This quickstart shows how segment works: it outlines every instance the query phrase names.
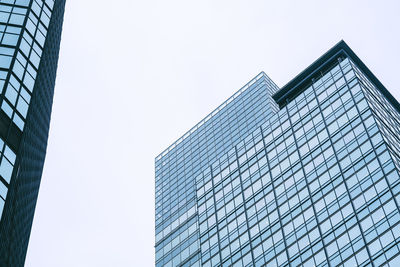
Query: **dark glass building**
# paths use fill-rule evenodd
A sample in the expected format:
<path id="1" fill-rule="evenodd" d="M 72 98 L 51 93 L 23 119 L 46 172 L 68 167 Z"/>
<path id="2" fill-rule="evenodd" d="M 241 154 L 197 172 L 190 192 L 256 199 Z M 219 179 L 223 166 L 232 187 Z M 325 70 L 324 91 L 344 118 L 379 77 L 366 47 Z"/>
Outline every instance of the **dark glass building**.
<path id="1" fill-rule="evenodd" d="M 342 40 L 280 90 L 263 72 L 157 157 L 155 163 L 156 191 L 156 266 L 400 266 L 400 105 L 348 46 Z"/>
<path id="2" fill-rule="evenodd" d="M 58 58 L 64 10 L 65 0 L 0 0 L 0 131 L 0 266 L 23 266 L 25 259 L 43 167 L 46 151 Z"/>

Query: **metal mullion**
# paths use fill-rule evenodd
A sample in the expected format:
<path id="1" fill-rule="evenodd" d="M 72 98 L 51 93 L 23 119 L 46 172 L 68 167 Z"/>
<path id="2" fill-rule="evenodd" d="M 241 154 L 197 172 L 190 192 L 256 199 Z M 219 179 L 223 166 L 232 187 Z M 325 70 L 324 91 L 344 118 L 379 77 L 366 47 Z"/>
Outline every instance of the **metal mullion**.
<path id="1" fill-rule="evenodd" d="M 331 148 L 333 149 L 337 164 L 341 174 L 342 176 L 344 173 L 342 168 L 340 165 L 336 150 L 334 146 L 333 147 L 332 138 L 330 132 L 328 131 L 328 127 L 326 124 L 325 118 L 322 112 L 319 101 L 316 94 L 314 86 L 312 84 L 313 91 L 316 98 L 319 110 L 324 122 L 325 128 L 327 131 L 328 137 L 331 144 Z M 346 182 L 344 178 L 343 180 L 343 184 L 345 185 L 346 190 L 349 195 L 350 202 L 353 210 L 354 211 L 356 220 L 359 227 L 362 230 L 359 218 L 355 208 L 354 204 L 350 195 L 350 192 Z M 361 230 L 360 232 L 364 243 L 371 262 L 372 266 L 375 266 L 372 260 L 371 254 L 367 245 L 367 243 L 363 234 Z M 340 64 L 339 60 L 338 63 L 342 74 L 343 76 L 344 77 Z M 347 84 L 347 80 L 344 78 L 345 79 L 345 83 Z M 354 101 L 353 95 L 351 95 L 353 100 Z M 358 108 L 357 111 L 359 112 Z"/>
<path id="2" fill-rule="evenodd" d="M 261 126 L 260 127 L 263 145 L 264 145 L 265 156 L 267 161 L 268 170 L 268 174 L 270 178 L 271 182 L 272 191 L 274 196 L 274 198 L 276 205 L 276 209 L 278 214 L 280 229 L 282 232 L 282 236 L 285 248 L 285 250 L 284 248 L 287 257 L 288 265 L 291 266 L 290 257 L 289 258 L 288 247 L 286 241 L 285 235 L 283 231 L 283 226 L 281 220 L 282 217 L 279 210 L 279 207 L 276 193 L 272 175 L 271 170 L 270 162 L 268 157 L 267 148 L 265 141 L 265 136 Z M 272 231 L 271 233 L 271 238 L 272 236 Z"/>
<path id="3" fill-rule="evenodd" d="M 322 231 L 320 227 L 320 222 L 318 218 L 313 199 L 311 195 L 311 191 L 309 187 L 309 184 L 307 180 L 303 162 L 302 161 L 297 140 L 298 139 L 294 138 L 294 143 L 296 147 L 296 152 L 298 153 L 299 157 L 299 161 L 301 166 L 301 170 L 304 176 L 308 193 L 310 198 L 311 204 L 317 224 L 318 229 L 321 239 L 323 245 L 323 249 L 325 253 L 326 259 L 328 266 L 331 266 L 329 260 L 328 254 L 326 249 L 326 245 L 324 241 Z M 288 119 L 291 127 L 290 128 L 291 131 L 293 136 L 295 137 L 293 129 L 293 124 L 290 116 L 288 116 Z M 288 105 L 289 100 L 285 100 L 288 102 L 285 105 L 286 112 L 289 114 Z M 301 120 L 301 119 L 302 118 L 299 118 L 298 124 Z"/>
<path id="4" fill-rule="evenodd" d="M 243 184 L 242 179 L 242 173 L 240 169 L 239 157 L 238 154 L 237 148 L 238 147 L 234 146 L 235 150 L 236 160 L 238 166 L 238 170 L 240 182 L 241 194 L 243 199 L 244 211 L 245 216 L 246 220 L 247 231 L 246 231 L 249 237 L 250 255 L 251 253 L 251 255 L 253 263 L 255 259 L 254 257 L 252 243 L 250 232 L 250 230 L 248 218 L 246 206 L 246 202 L 245 200 Z"/>
<path id="5" fill-rule="evenodd" d="M 213 171 L 213 169 L 214 168 L 210 167 L 211 171 L 210 171 L 212 187 L 212 193 L 213 191 L 212 197 L 214 201 L 214 215 L 216 220 L 216 224 L 215 226 L 217 230 L 216 234 L 217 234 L 218 241 L 218 245 L 219 251 L 217 254 L 219 255 L 220 263 L 221 265 L 222 263 L 222 257 L 221 253 L 222 249 L 220 245 L 221 245 L 220 231 L 219 226 L 217 215 L 217 210 L 216 206 L 217 202 L 216 201 L 215 194 L 216 192 L 214 191 L 215 187 Z M 196 203 L 198 203 L 197 200 L 197 192 L 196 193 Z M 221 184 L 223 179 L 224 178 L 221 178 Z M 232 189 L 232 193 L 233 195 L 233 191 Z M 210 256 L 210 260 L 211 262 L 211 258 Z M 197 218 L 198 220 L 198 215 Z M 211 255 L 211 250 L 210 253 Z M 230 176 L 230 173 L 229 174 Z M 197 191 L 197 188 L 196 190 Z"/>

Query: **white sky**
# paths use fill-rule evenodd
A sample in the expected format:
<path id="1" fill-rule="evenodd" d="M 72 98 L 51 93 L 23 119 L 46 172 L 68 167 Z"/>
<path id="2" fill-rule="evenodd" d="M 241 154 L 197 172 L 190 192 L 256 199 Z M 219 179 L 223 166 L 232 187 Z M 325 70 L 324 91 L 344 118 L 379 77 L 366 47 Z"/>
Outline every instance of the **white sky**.
<path id="1" fill-rule="evenodd" d="M 199 1 L 67 0 L 58 72 L 47 155 L 26 262 L 26 266 L 154 266 L 154 159 L 158 154 L 262 70 L 281 87 L 340 40 L 344 39 L 356 53 L 396 98 L 400 101 L 400 78 L 398 64 L 400 60 L 400 1 L 232 1 L 207 0 Z"/>

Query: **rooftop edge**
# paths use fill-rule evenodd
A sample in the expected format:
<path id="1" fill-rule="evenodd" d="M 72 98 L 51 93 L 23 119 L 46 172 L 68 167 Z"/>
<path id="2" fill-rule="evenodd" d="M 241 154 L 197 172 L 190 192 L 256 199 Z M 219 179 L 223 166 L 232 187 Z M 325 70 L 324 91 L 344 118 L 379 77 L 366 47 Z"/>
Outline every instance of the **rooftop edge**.
<path id="1" fill-rule="evenodd" d="M 300 73 L 294 78 L 290 81 L 271 97 L 281 106 L 285 103 L 286 99 L 299 93 L 300 93 L 304 86 L 303 85 L 307 84 L 311 79 L 313 75 L 325 65 L 338 55 L 343 54 L 351 59 L 370 80 L 382 93 L 395 108 L 400 112 L 400 104 L 391 94 L 369 69 L 345 42 L 346 41 L 341 40 L 333 47 L 315 61 L 308 67 Z"/>
<path id="2" fill-rule="evenodd" d="M 231 96 L 211 112 L 204 118 L 189 130 L 182 136 L 175 141 L 169 146 L 156 156 L 155 159 L 156 163 L 159 160 L 169 152 L 177 145 L 189 136 L 194 132 L 202 125 L 210 119 L 217 113 L 232 101 L 236 98 L 247 89 L 261 78 L 263 77 L 273 82 L 265 73 L 266 72 L 262 71 L 258 74 L 238 90 Z"/>

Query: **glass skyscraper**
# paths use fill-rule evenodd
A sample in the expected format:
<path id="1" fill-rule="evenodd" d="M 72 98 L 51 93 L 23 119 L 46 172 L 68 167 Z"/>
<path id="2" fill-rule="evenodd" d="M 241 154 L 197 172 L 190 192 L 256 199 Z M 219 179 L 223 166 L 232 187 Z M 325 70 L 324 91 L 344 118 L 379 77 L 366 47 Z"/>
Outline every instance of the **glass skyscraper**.
<path id="1" fill-rule="evenodd" d="M 156 266 L 400 266 L 400 105 L 348 46 L 341 41 L 282 88 L 278 88 L 264 73 L 260 74 L 155 159 L 156 197 L 156 233 L 155 240 Z"/>
<path id="2" fill-rule="evenodd" d="M 46 150 L 53 96 L 64 10 L 65 0 L 0 0 L 0 266 L 23 266 L 25 259 L 40 182 Z"/>

